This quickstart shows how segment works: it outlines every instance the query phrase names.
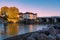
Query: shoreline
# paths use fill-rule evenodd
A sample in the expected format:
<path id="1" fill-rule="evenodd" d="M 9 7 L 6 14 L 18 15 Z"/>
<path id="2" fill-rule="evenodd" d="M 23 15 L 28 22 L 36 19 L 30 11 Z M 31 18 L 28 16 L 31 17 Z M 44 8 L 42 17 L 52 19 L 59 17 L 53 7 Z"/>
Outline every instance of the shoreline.
<path id="1" fill-rule="evenodd" d="M 60 40 L 60 26 L 56 25 L 53 26 L 49 27 L 48 27 L 45 29 L 37 31 L 24 34 L 20 35 L 17 35 L 9 38 L 3 39 L 6 40 Z M 50 25 L 49 24 L 49 26 L 50 26 Z"/>

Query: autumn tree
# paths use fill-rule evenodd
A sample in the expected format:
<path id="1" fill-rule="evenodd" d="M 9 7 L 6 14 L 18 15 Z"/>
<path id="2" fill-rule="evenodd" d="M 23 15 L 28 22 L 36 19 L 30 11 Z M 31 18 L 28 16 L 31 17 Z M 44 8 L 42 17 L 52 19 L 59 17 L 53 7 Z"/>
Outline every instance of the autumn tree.
<path id="1" fill-rule="evenodd" d="M 7 14 L 9 8 L 5 6 L 1 8 L 1 13 L 6 13 Z"/>
<path id="2" fill-rule="evenodd" d="M 1 14 L 5 15 L 5 13 L 8 17 L 8 19 L 7 17 L 8 21 L 17 22 L 19 18 L 18 19 L 18 15 L 19 11 L 18 8 L 14 7 L 11 7 L 9 8 L 5 6 L 1 8 Z"/>
<path id="3" fill-rule="evenodd" d="M 0 16 L 3 17 L 4 20 L 7 20 L 7 17 L 8 7 L 5 6 L 1 8 L 1 12 Z"/>
<path id="4" fill-rule="evenodd" d="M 8 11 L 8 20 L 10 21 L 14 21 L 14 22 L 18 21 L 19 17 L 18 19 L 18 15 L 19 11 L 18 8 L 14 7 L 10 7 Z"/>
<path id="5" fill-rule="evenodd" d="M 0 14 L 1 16 L 1 12 L 0 10 Z"/>

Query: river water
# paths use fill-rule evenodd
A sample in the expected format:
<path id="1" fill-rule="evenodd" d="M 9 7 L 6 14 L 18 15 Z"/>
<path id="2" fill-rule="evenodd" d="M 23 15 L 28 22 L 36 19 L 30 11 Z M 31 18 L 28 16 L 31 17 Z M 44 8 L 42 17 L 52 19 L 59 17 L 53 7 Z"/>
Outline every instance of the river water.
<path id="1" fill-rule="evenodd" d="M 2 24 L 0 22 L 0 40 L 2 40 L 6 38 L 18 35 L 23 34 L 30 32 L 39 31 L 37 30 L 42 30 L 42 28 L 45 28 L 49 25 L 45 25 L 41 24 L 40 25 L 34 24 L 27 25 L 15 23 Z"/>

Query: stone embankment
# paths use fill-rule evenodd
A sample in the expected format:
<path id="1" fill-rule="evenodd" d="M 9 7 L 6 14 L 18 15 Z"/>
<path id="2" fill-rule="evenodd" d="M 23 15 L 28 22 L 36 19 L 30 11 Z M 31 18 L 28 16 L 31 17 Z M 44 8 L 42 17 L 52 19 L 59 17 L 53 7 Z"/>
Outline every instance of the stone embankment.
<path id="1" fill-rule="evenodd" d="M 50 24 L 49 27 L 43 29 L 35 32 L 23 34 L 24 35 L 19 35 L 9 38 L 3 40 L 60 40 L 60 25 L 55 25 L 57 24 L 51 26 Z"/>

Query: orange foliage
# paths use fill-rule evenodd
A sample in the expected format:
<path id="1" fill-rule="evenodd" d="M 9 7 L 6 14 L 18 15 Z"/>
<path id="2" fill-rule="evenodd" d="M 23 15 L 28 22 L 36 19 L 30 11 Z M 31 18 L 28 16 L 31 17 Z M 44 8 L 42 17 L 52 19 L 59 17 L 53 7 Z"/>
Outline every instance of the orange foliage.
<path id="1" fill-rule="evenodd" d="M 8 21 L 10 21 L 17 22 L 19 18 L 18 19 L 18 15 L 19 11 L 18 8 L 14 7 L 11 7 L 9 8 L 5 6 L 6 7 L 2 7 L 1 9 L 1 13 L 6 13 L 8 17 Z"/>
<path id="2" fill-rule="evenodd" d="M 1 13 L 4 13 L 2 12 L 7 13 L 9 8 L 5 6 L 1 8 Z"/>
<path id="3" fill-rule="evenodd" d="M 14 18 L 16 22 L 19 19 L 17 15 L 18 15 L 19 11 L 16 7 L 10 7 L 8 11 L 8 15 L 9 17 L 8 18 L 9 21 L 11 20 L 12 21 L 13 20 L 14 21 Z M 10 20 L 9 19 L 10 19 Z M 11 19 L 12 19 L 12 20 Z"/>

